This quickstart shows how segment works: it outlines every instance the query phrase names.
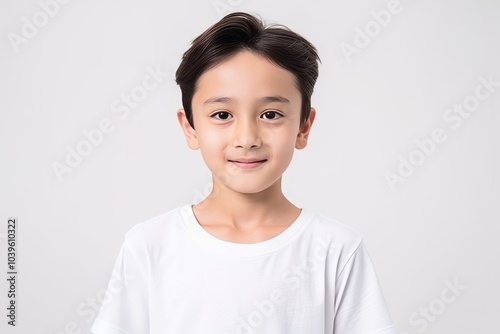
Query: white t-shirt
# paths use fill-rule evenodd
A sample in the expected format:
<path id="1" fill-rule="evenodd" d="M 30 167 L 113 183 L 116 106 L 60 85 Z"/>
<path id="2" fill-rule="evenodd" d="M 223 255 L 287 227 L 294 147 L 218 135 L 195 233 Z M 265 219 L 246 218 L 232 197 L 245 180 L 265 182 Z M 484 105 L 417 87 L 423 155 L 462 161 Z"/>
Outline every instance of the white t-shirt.
<path id="1" fill-rule="evenodd" d="M 346 225 L 304 208 L 297 219 L 285 231 L 269 240 L 251 244 L 234 243 L 220 239 L 210 234 L 198 223 L 190 205 L 184 205 L 135 226 L 128 231 L 121 249 L 99 313 L 91 330 L 95 334 L 276 334 L 369 334 L 396 334 L 371 260 L 359 232 Z"/>

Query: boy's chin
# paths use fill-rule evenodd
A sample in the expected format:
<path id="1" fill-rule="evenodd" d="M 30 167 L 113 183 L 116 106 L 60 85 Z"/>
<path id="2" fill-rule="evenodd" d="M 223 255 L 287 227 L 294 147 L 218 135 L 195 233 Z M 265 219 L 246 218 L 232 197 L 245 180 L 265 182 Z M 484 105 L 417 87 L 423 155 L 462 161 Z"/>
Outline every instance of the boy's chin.
<path id="1" fill-rule="evenodd" d="M 265 180 L 260 177 L 253 176 L 249 175 L 239 175 L 230 178 L 229 180 L 225 180 L 224 187 L 231 191 L 233 191 L 242 194 L 247 194 L 249 195 L 263 193 L 267 191 L 271 191 L 276 182 L 273 182 L 269 180 Z"/>

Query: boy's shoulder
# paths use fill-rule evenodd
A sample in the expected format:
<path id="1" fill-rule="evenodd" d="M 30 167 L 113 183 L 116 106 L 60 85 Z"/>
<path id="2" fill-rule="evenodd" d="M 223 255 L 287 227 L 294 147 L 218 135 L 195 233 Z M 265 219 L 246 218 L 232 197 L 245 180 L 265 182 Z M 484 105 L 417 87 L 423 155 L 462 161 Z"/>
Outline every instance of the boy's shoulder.
<path id="1" fill-rule="evenodd" d="M 334 246 L 346 250 L 355 251 L 363 240 L 362 233 L 350 225 L 344 223 L 322 213 L 315 211 L 311 213 L 312 218 L 309 224 L 308 229 L 313 236 L 322 240 Z"/>
<path id="2" fill-rule="evenodd" d="M 126 242 L 137 247 L 146 246 L 150 246 L 169 243 L 176 244 L 179 238 L 185 232 L 186 224 L 182 221 L 189 215 L 186 211 L 190 210 L 190 205 L 185 204 L 174 208 L 166 212 L 146 220 L 135 225 L 128 230 L 125 235 Z M 300 223 L 304 228 L 304 233 L 300 233 L 303 237 L 323 240 L 325 242 L 339 246 L 342 248 L 356 249 L 362 241 L 362 235 L 358 230 L 347 224 L 341 222 L 317 211 L 304 207 L 300 217 L 301 221 Z"/>
<path id="3" fill-rule="evenodd" d="M 180 211 L 187 206 L 178 206 L 168 211 L 136 224 L 129 229 L 125 234 L 125 241 L 130 244 L 138 245 L 140 243 L 150 243 L 156 240 L 164 239 L 173 236 L 173 231 L 168 231 L 179 227 L 181 219 Z"/>
<path id="4" fill-rule="evenodd" d="M 343 238 L 352 239 L 356 240 L 361 238 L 361 233 L 356 229 L 350 225 L 346 224 L 327 215 L 317 211 L 313 211 L 314 221 L 318 225 L 320 229 L 324 229 L 326 233 L 327 232 L 333 232 Z"/>

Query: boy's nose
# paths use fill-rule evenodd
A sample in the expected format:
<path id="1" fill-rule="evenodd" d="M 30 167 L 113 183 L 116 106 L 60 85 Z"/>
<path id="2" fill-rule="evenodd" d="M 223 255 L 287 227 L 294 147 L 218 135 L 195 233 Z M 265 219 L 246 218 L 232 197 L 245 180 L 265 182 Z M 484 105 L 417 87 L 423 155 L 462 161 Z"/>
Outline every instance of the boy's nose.
<path id="1" fill-rule="evenodd" d="M 249 120 L 240 120 L 236 125 L 234 133 L 233 142 L 234 147 L 241 147 L 247 149 L 254 147 L 260 147 L 262 143 L 260 138 L 258 126 L 255 121 Z"/>

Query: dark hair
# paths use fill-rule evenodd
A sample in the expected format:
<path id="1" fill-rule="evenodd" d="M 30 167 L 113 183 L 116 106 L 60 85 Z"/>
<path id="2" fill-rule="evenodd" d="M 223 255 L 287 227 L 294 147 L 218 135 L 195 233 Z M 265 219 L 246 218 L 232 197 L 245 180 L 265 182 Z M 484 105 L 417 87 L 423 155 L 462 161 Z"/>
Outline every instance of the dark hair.
<path id="1" fill-rule="evenodd" d="M 266 58 L 281 67 L 292 72 L 296 79 L 297 85 L 302 97 L 301 116 L 301 125 L 308 119 L 311 106 L 311 97 L 318 75 L 318 61 L 320 61 L 316 48 L 307 40 L 285 26 L 276 24 L 267 26 L 260 20 L 249 14 L 241 12 L 235 12 L 227 15 L 210 27 L 193 41 L 190 48 L 183 54 L 182 61 L 176 72 L 176 81 L 181 90 L 183 107 L 190 125 L 194 129 L 192 109 L 192 99 L 195 92 L 198 79 L 205 71 L 217 65 L 232 55 L 243 50 L 248 50 L 256 53 Z"/>

